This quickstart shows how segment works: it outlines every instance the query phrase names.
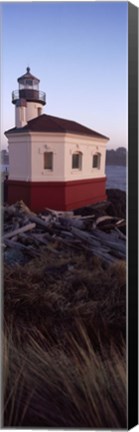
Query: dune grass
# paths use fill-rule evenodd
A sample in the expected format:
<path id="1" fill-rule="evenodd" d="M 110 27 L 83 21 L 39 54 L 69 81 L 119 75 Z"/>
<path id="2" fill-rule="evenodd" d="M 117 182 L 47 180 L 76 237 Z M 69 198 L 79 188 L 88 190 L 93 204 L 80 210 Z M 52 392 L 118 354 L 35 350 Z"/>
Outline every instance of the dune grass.
<path id="1" fill-rule="evenodd" d="M 124 260 L 107 268 L 99 259 L 85 254 L 61 250 L 57 258 L 49 251 L 44 248 L 39 258 L 32 260 L 23 267 L 19 265 L 12 267 L 4 265 L 4 289 L 3 293 L 4 307 L 4 350 L 4 378 L 3 382 L 4 396 L 4 426 L 72 427 L 97 428 L 126 428 L 126 293 L 126 270 Z"/>

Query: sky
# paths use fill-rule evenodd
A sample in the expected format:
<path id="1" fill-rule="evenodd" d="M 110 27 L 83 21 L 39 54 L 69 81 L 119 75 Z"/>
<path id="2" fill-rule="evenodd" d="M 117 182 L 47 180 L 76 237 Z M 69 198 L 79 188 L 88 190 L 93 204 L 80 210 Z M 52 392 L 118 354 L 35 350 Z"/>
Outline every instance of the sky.
<path id="1" fill-rule="evenodd" d="M 1 143 L 4 149 L 7 145 L 7 140 L 4 136 L 4 131 L 15 126 L 15 108 L 11 101 L 11 93 L 18 88 L 17 78 L 25 73 L 28 65 L 31 69 L 31 73 L 40 79 L 40 90 L 46 92 L 47 104 L 44 108 L 44 113 L 76 121 L 87 126 L 92 129 L 105 135 L 110 138 L 107 148 L 127 147 L 128 105 L 128 2 L 30 2 L 24 3 L 2 2 L 2 19 L 1 42 L 2 49 L 1 62 L 1 88 L 2 92 Z"/>

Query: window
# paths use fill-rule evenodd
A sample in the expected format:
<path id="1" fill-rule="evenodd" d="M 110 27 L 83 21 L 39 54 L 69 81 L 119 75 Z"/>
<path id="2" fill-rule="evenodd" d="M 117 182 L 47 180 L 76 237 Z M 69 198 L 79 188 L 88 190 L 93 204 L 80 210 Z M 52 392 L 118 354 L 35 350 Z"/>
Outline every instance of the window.
<path id="1" fill-rule="evenodd" d="M 31 86 L 31 88 L 33 84 L 32 80 L 28 79 L 26 79 L 25 83 L 27 86 Z"/>
<path id="2" fill-rule="evenodd" d="M 72 169 L 77 169 L 81 170 L 82 166 L 82 154 L 81 152 L 77 152 L 73 154 L 72 157 Z"/>
<path id="3" fill-rule="evenodd" d="M 38 107 L 38 116 L 40 116 L 42 111 L 41 107 Z"/>
<path id="4" fill-rule="evenodd" d="M 101 155 L 102 154 L 98 153 L 94 155 L 93 154 L 93 158 L 92 167 L 95 168 L 100 169 L 100 161 Z"/>
<path id="5" fill-rule="evenodd" d="M 53 153 L 51 152 L 44 152 L 44 169 L 51 170 L 53 170 Z"/>

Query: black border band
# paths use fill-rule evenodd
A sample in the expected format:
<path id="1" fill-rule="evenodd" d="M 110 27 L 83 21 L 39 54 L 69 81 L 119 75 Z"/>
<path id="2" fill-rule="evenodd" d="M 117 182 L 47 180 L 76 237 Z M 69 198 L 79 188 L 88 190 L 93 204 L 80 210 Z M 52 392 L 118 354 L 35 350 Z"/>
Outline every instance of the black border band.
<path id="1" fill-rule="evenodd" d="M 128 81 L 128 159 L 128 430 L 137 425 L 138 421 L 138 8 L 132 4 L 128 2 Z"/>

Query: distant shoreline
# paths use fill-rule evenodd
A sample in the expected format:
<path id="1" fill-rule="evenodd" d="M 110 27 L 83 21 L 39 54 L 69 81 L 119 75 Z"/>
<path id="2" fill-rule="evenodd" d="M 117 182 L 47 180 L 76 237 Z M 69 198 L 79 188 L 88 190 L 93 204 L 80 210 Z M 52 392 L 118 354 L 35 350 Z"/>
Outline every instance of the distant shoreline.
<path id="1" fill-rule="evenodd" d="M 123 147 L 119 147 L 118 149 L 114 150 L 115 149 L 107 150 L 106 151 L 106 165 L 109 166 L 126 166 L 127 164 L 127 150 Z"/>
<path id="2" fill-rule="evenodd" d="M 119 167 L 117 166 L 121 167 L 123 167 L 121 166 L 125 167 L 128 165 L 126 164 L 122 164 L 112 163 L 108 163 L 107 162 L 106 167 L 109 166 L 115 166 Z"/>

